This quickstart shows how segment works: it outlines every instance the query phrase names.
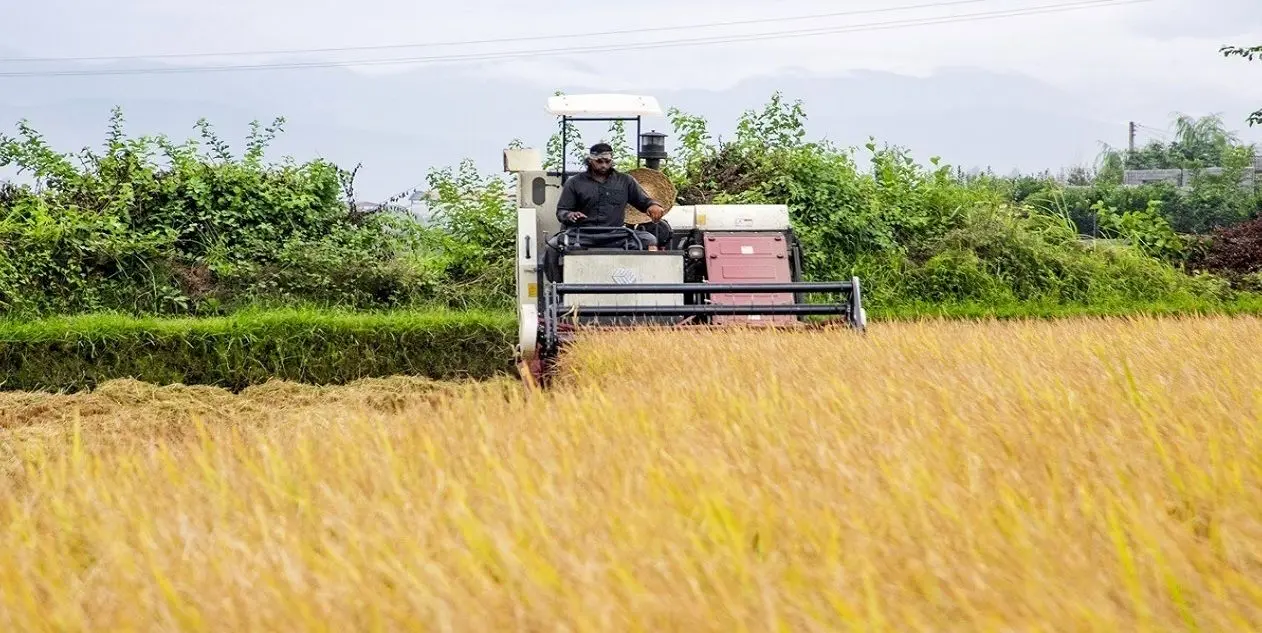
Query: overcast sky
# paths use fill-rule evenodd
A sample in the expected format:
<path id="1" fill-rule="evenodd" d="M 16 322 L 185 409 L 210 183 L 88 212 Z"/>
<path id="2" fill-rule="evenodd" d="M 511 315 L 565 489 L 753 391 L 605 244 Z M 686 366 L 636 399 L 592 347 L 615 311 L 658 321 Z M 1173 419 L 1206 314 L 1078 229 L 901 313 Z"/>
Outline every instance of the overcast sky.
<path id="1" fill-rule="evenodd" d="M 851 0 L 723 1 L 715 0 L 611 2 L 488 0 L 421 2 L 412 0 L 127 0 L 0 0 L 0 58 L 121 56 L 377 46 L 557 35 L 540 41 L 314 54 L 280 60 L 374 59 L 635 44 L 816 29 L 833 32 L 699 46 L 569 54 L 444 66 L 448 71 L 495 80 L 527 81 L 543 89 L 579 84 L 610 91 L 728 90 L 740 81 L 786 73 L 835 76 L 855 71 L 881 71 L 924 77 L 946 69 L 970 69 L 1012 76 L 1014 81 L 1043 83 L 1110 126 L 1132 119 L 1163 129 L 1175 111 L 1197 114 L 1220 112 L 1249 139 L 1262 139 L 1262 130 L 1244 128 L 1243 118 L 1262 103 L 1262 63 L 1223 58 L 1217 49 L 1224 44 L 1262 44 L 1262 0 L 1162 0 L 1107 4 L 1063 12 L 993 18 L 999 12 L 1073 4 L 1076 0 Z M 756 24 L 597 36 L 601 32 L 770 19 Z M 265 63 L 279 58 L 234 56 L 163 61 L 199 65 Z M 0 72 L 66 69 L 64 64 L 18 64 L 0 61 Z M 416 72 L 415 64 L 352 69 L 370 75 Z M 23 80 L 0 77 L 0 106 L 8 85 L 20 91 Z M 1087 153 L 1099 139 L 1084 136 L 1075 155 Z M 907 22 L 953 18 L 961 21 L 909 26 Z M 790 18 L 841 12 L 849 15 L 796 20 Z M 57 85 L 74 86 L 80 78 L 64 77 Z M 252 73 L 265 85 L 268 73 Z M 523 104 L 534 112 L 541 103 Z"/>
<path id="2" fill-rule="evenodd" d="M 113 0 L 107 3 L 84 0 L 1 0 L 0 42 L 29 56 L 60 57 L 347 47 L 568 34 L 564 39 L 506 45 L 379 52 L 370 56 L 410 56 L 541 47 L 552 48 L 854 26 L 867 29 L 805 37 L 660 50 L 571 56 L 587 63 L 613 87 L 639 85 L 722 87 L 746 76 L 788 66 L 826 72 L 866 69 L 925 74 L 940 66 L 963 66 L 1025 73 L 1066 87 L 1133 76 L 1137 81 L 1171 80 L 1218 88 L 1249 85 L 1248 90 L 1262 91 L 1262 83 L 1242 64 L 1225 63 L 1216 50 L 1224 43 L 1262 42 L 1262 8 L 1256 0 L 1156 0 L 1051 13 L 874 30 L 872 25 L 1065 5 L 1075 0 L 941 0 L 790 0 L 786 1 L 642 0 L 632 3 L 549 0 L 537 4 L 515 0 L 465 0 L 461 2 L 419 2 L 415 0 Z M 847 12 L 852 16 L 589 38 L 586 33 Z M 538 69 L 539 81 L 555 84 L 556 58 L 526 65 Z M 921 6 L 897 12 L 894 7 Z"/>

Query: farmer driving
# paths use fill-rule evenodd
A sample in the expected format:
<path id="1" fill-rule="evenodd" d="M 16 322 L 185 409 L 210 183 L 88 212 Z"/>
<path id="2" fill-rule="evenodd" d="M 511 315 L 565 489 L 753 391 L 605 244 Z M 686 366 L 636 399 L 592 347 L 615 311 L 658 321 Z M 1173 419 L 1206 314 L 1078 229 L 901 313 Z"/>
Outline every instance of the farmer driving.
<path id="1" fill-rule="evenodd" d="M 630 233 L 615 230 L 624 227 L 625 210 L 628 205 L 647 214 L 656 222 L 667 212 L 659 202 L 650 198 L 636 180 L 614 168 L 612 147 L 604 142 L 591 147 L 586 170 L 570 179 L 565 183 L 557 205 L 557 218 L 567 227 L 606 229 L 598 235 L 580 233 L 578 247 L 588 247 L 625 241 Z M 656 251 L 657 239 L 653 233 L 638 230 L 633 232 L 645 248 Z"/>

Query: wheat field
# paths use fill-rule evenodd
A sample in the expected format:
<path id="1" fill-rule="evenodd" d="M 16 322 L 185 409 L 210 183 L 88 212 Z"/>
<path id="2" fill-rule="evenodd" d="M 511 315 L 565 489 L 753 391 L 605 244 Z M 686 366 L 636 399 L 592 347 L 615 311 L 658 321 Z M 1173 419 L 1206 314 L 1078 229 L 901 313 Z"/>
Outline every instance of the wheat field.
<path id="1" fill-rule="evenodd" d="M 403 378 L 324 388 L 272 383 L 235 395 L 217 390 L 114 382 L 89 395 L 0 394 L 0 631 L 1249 631 L 1262 623 L 1262 329 L 1257 318 L 1064 320 L 1055 322 L 874 324 L 863 337 L 850 332 L 626 333 L 584 337 L 570 350 L 561 387 L 547 394 L 528 392 L 512 380 L 443 385 Z"/>

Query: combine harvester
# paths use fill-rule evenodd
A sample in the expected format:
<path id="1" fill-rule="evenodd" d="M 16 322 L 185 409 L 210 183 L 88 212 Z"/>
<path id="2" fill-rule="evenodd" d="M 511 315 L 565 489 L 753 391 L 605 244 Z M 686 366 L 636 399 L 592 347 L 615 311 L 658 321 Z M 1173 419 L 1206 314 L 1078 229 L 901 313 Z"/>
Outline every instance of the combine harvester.
<path id="1" fill-rule="evenodd" d="M 602 94 L 551 97 L 547 111 L 561 119 L 561 171 L 545 171 L 537 149 L 509 149 L 504 152 L 504 172 L 516 174 L 518 196 L 517 265 L 516 283 L 519 322 L 518 365 L 523 374 L 546 386 L 562 348 L 580 329 L 652 325 L 670 327 L 805 326 L 804 316 L 830 316 L 859 331 L 866 325 L 859 280 L 808 283 L 802 281 L 802 249 L 792 228 L 787 205 L 713 205 L 675 206 L 673 186 L 668 200 L 661 200 L 673 238 L 655 250 L 645 249 L 630 226 L 612 228 L 562 226 L 555 211 L 564 183 L 574 175 L 565 163 L 570 122 L 635 121 L 638 169 L 630 173 L 643 185 L 650 181 L 665 182 L 664 177 L 645 178 L 646 170 L 658 170 L 667 157 L 664 133 L 642 133 L 642 117 L 664 114 L 654 97 Z M 544 264 L 549 240 L 560 233 L 572 237 L 581 232 L 615 237 L 614 247 L 567 249 L 562 238 L 556 251 L 558 278 L 548 278 Z M 836 302 L 806 303 L 805 294 L 839 294 Z"/>

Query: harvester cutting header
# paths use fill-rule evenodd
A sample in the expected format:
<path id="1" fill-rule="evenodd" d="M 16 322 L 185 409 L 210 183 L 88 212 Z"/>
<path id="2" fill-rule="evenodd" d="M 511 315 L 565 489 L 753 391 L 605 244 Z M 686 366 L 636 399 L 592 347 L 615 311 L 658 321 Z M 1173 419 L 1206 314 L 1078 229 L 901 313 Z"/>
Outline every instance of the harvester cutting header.
<path id="1" fill-rule="evenodd" d="M 867 325 L 859 281 L 802 282 L 802 249 L 792 228 L 787 205 L 676 205 L 676 190 L 659 168 L 668 158 L 664 133 L 642 131 L 642 117 L 664 114 L 653 97 L 611 94 L 552 96 L 546 109 L 561 120 L 560 171 L 545 171 L 537 149 L 509 149 L 504 152 L 504 171 L 518 175 L 517 288 L 519 324 L 518 360 L 544 383 L 561 348 L 578 329 L 645 324 L 680 326 L 804 325 L 803 316 L 831 316 L 860 331 Z M 636 169 L 625 173 L 613 169 L 611 148 L 603 144 L 592 146 L 586 169 L 572 172 L 566 161 L 570 123 L 634 121 L 636 130 Z M 806 294 L 835 295 L 837 300 L 825 303 L 805 301 Z"/>

